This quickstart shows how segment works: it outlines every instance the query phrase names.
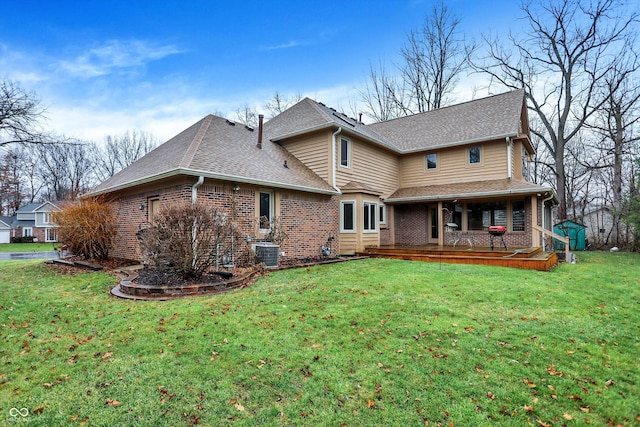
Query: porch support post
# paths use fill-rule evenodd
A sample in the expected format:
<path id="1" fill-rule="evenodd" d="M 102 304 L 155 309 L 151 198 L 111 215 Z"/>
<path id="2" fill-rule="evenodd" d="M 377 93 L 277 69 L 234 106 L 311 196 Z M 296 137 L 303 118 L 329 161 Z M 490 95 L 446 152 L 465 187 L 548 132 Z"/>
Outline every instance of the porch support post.
<path id="1" fill-rule="evenodd" d="M 537 201 L 538 197 L 535 195 L 530 196 L 531 202 L 531 223 L 534 225 L 539 225 L 538 220 L 538 206 Z M 532 247 L 541 247 L 540 238 L 540 232 L 536 230 L 532 226 L 531 230 L 532 236 Z M 544 216 L 544 211 L 543 214 Z"/>
<path id="2" fill-rule="evenodd" d="M 437 218 L 438 228 L 438 245 L 440 246 L 444 246 L 444 229 L 445 229 L 443 225 L 444 218 L 443 207 L 443 202 L 439 200 L 438 205 L 437 213 L 438 219 Z"/>

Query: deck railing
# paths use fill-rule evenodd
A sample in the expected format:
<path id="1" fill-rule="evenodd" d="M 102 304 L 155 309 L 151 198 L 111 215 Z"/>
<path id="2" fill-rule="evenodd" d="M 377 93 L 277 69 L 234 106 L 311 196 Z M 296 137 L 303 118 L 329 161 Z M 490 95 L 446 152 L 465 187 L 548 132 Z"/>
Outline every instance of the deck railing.
<path id="1" fill-rule="evenodd" d="M 571 262 L 570 255 L 570 241 L 567 237 L 559 235 L 551 231 L 539 226 L 534 224 L 532 227 L 533 229 L 542 233 L 542 240 L 544 243 L 545 235 L 548 235 L 564 243 L 565 247 L 565 262 Z"/>

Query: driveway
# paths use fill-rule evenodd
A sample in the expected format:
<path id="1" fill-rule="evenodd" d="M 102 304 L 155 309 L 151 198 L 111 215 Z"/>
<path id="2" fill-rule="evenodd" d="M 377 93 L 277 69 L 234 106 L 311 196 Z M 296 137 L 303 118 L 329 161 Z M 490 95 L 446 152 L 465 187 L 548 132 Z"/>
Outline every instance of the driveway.
<path id="1" fill-rule="evenodd" d="M 58 253 L 55 251 L 47 251 L 45 252 L 28 252 L 12 253 L 8 252 L 6 253 L 0 252 L 0 260 L 20 260 L 49 259 L 53 259 L 58 258 Z"/>

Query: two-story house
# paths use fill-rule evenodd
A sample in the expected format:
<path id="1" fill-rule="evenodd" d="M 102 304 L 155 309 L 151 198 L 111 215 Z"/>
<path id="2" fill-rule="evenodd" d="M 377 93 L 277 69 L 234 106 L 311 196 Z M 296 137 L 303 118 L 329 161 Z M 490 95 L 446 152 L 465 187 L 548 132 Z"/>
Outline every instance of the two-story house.
<path id="1" fill-rule="evenodd" d="M 393 120 L 367 125 L 313 100 L 306 98 L 255 129 L 212 115 L 207 116 L 95 188 L 88 196 L 104 196 L 112 203 L 119 218 L 116 257 L 140 258 L 135 234 L 164 205 L 181 200 L 204 201 L 223 209 L 235 205 L 247 234 L 260 237 L 270 226 L 259 221 L 259 217 L 278 218 L 289 237 L 281 249 L 286 257 L 301 258 L 319 255 L 321 246 L 332 236 L 335 253 L 348 256 L 379 245 L 444 245 L 453 243 L 452 225 L 472 238 L 476 245 L 489 246 L 488 226 L 505 225 L 510 246 L 537 247 L 541 245 L 540 233 L 534 230 L 532 224 L 550 229 L 550 208 L 555 199 L 553 189 L 528 182 L 529 165 L 534 152 L 529 136 L 529 126 L 523 89 L 510 92 Z"/>
<path id="2" fill-rule="evenodd" d="M 9 243 L 11 238 L 19 237 L 32 238 L 36 242 L 57 242 L 58 238 L 57 228 L 59 227 L 52 221 L 52 215 L 61 210 L 58 206 L 51 202 L 46 202 L 30 203 L 17 210 L 15 215 L 11 217 L 0 217 L 0 243 Z"/>

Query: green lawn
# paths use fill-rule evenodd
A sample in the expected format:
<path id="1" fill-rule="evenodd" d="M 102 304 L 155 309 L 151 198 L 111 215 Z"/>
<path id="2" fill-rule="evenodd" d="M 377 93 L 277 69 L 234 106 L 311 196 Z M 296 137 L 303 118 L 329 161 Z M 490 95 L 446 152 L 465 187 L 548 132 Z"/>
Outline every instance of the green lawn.
<path id="1" fill-rule="evenodd" d="M 53 251 L 58 244 L 56 243 L 12 243 L 10 244 L 0 244 L 0 252 L 34 252 Z"/>
<path id="2" fill-rule="evenodd" d="M 84 273 L 73 276 L 56 274 L 39 262 L 0 262 L 0 423 L 30 421 L 31 425 L 150 426 L 208 425 L 409 426 L 638 425 L 640 421 L 640 254 L 586 253 L 576 265 L 562 265 L 549 273 L 490 267 L 372 259 L 272 273 L 245 289 L 214 296 L 163 302 L 136 302 L 112 298 L 107 294 L 115 279 L 106 273 Z M 10 409 L 28 408 L 25 418 Z"/>

